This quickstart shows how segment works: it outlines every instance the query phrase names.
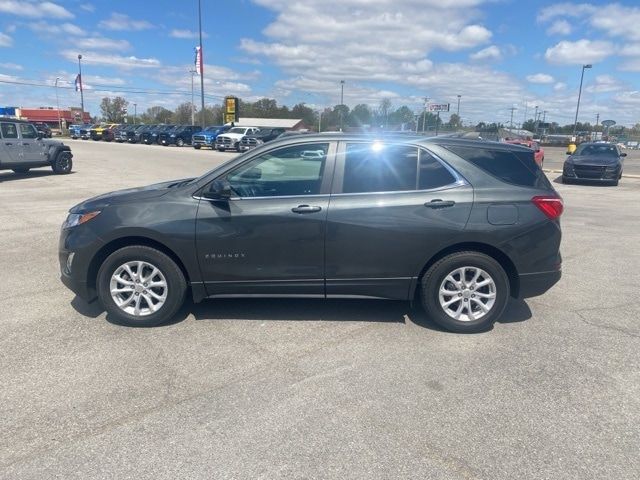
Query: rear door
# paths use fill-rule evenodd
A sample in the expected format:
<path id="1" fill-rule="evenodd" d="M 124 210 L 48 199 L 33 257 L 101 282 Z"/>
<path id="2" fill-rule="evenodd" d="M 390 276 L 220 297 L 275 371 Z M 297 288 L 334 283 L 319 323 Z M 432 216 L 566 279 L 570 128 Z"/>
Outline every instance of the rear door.
<path id="1" fill-rule="evenodd" d="M 412 145 L 352 142 L 341 142 L 336 163 L 336 171 L 327 221 L 326 254 L 326 296 L 361 296 L 400 299 L 407 299 L 410 287 L 427 260 L 464 230 L 473 204 L 473 188 L 443 162 L 425 149 Z"/>
<path id="2" fill-rule="evenodd" d="M 22 151 L 20 145 L 20 140 L 18 134 L 18 129 L 16 124 L 12 122 L 0 122 L 0 135 L 2 138 L 2 163 L 20 163 L 22 160 Z"/>

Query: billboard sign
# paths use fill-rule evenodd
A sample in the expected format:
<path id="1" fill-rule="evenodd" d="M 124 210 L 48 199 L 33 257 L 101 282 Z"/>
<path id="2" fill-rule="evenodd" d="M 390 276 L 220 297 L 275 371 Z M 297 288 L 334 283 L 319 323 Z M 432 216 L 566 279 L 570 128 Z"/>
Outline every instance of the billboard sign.
<path id="1" fill-rule="evenodd" d="M 224 100 L 224 115 L 225 123 L 237 122 L 239 119 L 239 98 L 232 96 L 227 96 Z"/>
<path id="2" fill-rule="evenodd" d="M 450 108 L 450 104 L 429 104 L 427 109 L 431 112 L 448 112 Z"/>

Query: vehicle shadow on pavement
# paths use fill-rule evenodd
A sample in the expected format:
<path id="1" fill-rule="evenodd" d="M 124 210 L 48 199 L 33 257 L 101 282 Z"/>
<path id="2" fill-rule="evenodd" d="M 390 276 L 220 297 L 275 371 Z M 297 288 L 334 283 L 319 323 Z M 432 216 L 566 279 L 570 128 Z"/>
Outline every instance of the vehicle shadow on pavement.
<path id="1" fill-rule="evenodd" d="M 418 303 L 411 304 L 405 301 L 363 300 L 321 299 L 289 299 L 244 298 L 240 299 L 209 299 L 197 304 L 187 300 L 176 316 L 170 321 L 159 327 L 173 325 L 183 321 L 192 314 L 197 321 L 233 320 L 250 321 L 307 321 L 352 322 L 411 323 L 424 328 L 441 332 L 446 331 L 428 318 Z M 523 322 L 531 318 L 532 313 L 527 303 L 523 300 L 510 299 L 499 323 L 503 324 Z M 104 310 L 98 301 L 89 303 L 76 296 L 70 304 L 81 315 L 94 319 L 103 314 Z M 117 320 L 107 313 L 106 320 L 114 325 L 123 325 Z"/>
<path id="2" fill-rule="evenodd" d="M 39 170 L 37 171 L 32 171 L 22 174 L 12 172 L 8 172 L 0 173 L 0 183 L 3 182 L 25 180 L 41 177 L 45 177 L 57 175 L 53 171 L 49 170 Z M 71 171 L 66 175 L 71 175 L 76 172 Z"/>

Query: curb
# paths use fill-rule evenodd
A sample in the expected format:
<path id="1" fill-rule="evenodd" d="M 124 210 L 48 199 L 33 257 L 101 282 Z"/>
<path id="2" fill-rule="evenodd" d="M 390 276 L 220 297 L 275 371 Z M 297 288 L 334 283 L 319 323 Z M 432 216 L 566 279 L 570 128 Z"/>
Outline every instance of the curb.
<path id="1" fill-rule="evenodd" d="M 623 173 L 622 178 L 629 178 L 636 179 L 640 179 L 640 175 L 628 174 L 624 174 Z M 549 173 L 560 174 L 562 173 L 562 170 L 555 170 L 543 169 L 544 174 L 545 173 Z"/>

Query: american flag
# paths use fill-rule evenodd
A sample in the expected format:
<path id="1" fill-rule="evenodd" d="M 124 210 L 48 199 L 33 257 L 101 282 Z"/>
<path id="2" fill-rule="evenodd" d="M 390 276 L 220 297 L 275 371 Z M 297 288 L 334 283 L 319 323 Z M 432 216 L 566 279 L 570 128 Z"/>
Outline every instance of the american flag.
<path id="1" fill-rule="evenodd" d="M 196 72 L 198 75 L 202 75 L 203 69 L 203 67 L 202 50 L 200 46 L 196 46 L 198 47 L 195 47 L 195 62 Z"/>
<path id="2" fill-rule="evenodd" d="M 79 73 L 76 77 L 75 82 L 75 91 L 82 91 L 82 83 L 81 76 Z"/>

